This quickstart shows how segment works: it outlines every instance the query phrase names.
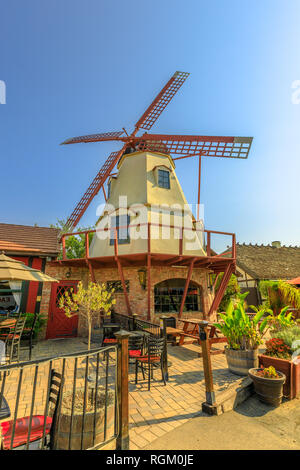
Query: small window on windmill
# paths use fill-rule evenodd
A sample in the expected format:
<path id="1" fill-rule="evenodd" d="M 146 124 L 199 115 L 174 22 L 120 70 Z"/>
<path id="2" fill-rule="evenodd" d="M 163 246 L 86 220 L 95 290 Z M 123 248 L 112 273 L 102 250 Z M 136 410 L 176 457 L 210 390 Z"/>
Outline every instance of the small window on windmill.
<path id="1" fill-rule="evenodd" d="M 110 245 L 114 245 L 115 235 L 117 231 L 117 236 L 118 244 L 129 244 L 130 242 L 130 234 L 129 230 L 130 220 L 130 216 L 126 214 L 121 215 L 113 216 L 112 215 L 110 222 L 111 225 L 110 230 Z"/>
<path id="2" fill-rule="evenodd" d="M 158 169 L 158 186 L 162 188 L 169 189 L 170 189 L 170 175 L 169 171 L 160 169 Z"/>

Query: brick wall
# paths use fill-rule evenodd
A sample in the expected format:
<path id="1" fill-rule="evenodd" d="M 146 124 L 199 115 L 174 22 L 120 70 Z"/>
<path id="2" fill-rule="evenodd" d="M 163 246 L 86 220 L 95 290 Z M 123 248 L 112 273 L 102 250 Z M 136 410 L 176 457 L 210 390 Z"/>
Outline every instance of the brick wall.
<path id="1" fill-rule="evenodd" d="M 137 313 L 142 318 L 147 319 L 147 287 L 145 290 L 141 287 L 138 276 L 138 271 L 141 267 L 125 267 L 123 270 L 125 280 L 129 280 L 129 292 L 128 294 L 130 306 L 133 313 Z M 151 321 L 158 322 L 160 314 L 154 314 L 154 285 L 167 279 L 178 278 L 187 279 L 188 268 L 184 267 L 175 267 L 155 266 L 151 268 Z M 71 275 L 67 278 L 66 274 L 69 268 L 55 263 L 49 263 L 46 267 L 46 273 L 59 280 L 82 280 L 85 285 L 91 279 L 89 271 L 87 267 L 71 267 Z M 207 271 L 202 269 L 194 269 L 192 275 L 191 280 L 195 282 L 202 287 L 202 292 L 203 312 L 184 312 L 182 317 L 189 318 L 203 318 L 203 313 L 207 314 L 213 298 L 211 293 L 207 287 Z M 120 279 L 117 268 L 102 268 L 100 269 L 94 269 L 95 276 L 97 283 L 105 283 L 108 281 L 119 281 Z M 41 312 L 45 318 L 48 318 L 51 287 L 51 283 L 44 283 L 41 304 Z M 115 293 L 116 303 L 114 307 L 116 312 L 127 314 L 127 310 L 124 293 Z M 80 318 L 78 328 L 78 336 L 86 336 L 87 332 L 84 320 Z M 45 338 L 47 326 L 45 326 L 39 337 Z M 174 314 L 169 315 L 174 316 Z"/>

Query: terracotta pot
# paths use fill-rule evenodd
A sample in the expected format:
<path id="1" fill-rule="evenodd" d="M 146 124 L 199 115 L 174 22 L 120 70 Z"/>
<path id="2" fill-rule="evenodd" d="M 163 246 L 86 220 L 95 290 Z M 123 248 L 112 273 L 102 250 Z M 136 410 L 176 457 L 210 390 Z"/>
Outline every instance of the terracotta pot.
<path id="1" fill-rule="evenodd" d="M 260 401 L 275 407 L 277 407 L 281 404 L 283 395 L 283 385 L 286 379 L 285 375 L 282 372 L 276 371 L 280 377 L 278 378 L 266 378 L 256 375 L 256 372 L 263 369 L 258 368 L 254 368 L 249 370 L 249 375 L 252 380 L 254 384 L 255 391 Z"/>
<path id="2" fill-rule="evenodd" d="M 250 350 L 234 350 L 229 348 L 225 348 L 225 353 L 229 370 L 236 375 L 247 376 L 249 369 L 253 368 L 258 367 L 258 349 Z"/>
<path id="3" fill-rule="evenodd" d="M 282 372 L 286 377 L 286 381 L 283 387 L 283 396 L 287 398 L 292 399 L 300 396 L 300 360 L 298 364 L 286 359 L 282 359 L 265 355 L 258 355 L 259 365 L 265 367 L 273 366 L 276 370 Z"/>

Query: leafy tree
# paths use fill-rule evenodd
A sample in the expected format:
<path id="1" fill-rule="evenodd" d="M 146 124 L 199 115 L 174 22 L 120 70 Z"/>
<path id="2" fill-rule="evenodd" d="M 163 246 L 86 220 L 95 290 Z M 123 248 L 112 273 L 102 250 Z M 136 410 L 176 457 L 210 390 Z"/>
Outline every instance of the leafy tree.
<path id="1" fill-rule="evenodd" d="M 88 349 L 90 349 L 91 339 L 91 332 L 94 318 L 100 320 L 101 313 L 107 316 L 110 312 L 112 307 L 116 302 L 116 300 L 112 298 L 114 290 L 110 291 L 107 290 L 105 284 L 100 284 L 89 282 L 88 287 L 85 289 L 81 281 L 79 281 L 77 292 L 72 291 L 70 292 L 66 291 L 61 297 L 59 301 L 59 307 L 64 310 L 66 316 L 70 318 L 75 315 L 78 315 L 84 318 L 88 327 Z"/>
<path id="2" fill-rule="evenodd" d="M 78 235 L 71 235 L 65 238 L 66 254 L 67 258 L 72 259 L 85 257 L 85 234 Z M 69 231 L 69 227 L 67 225 L 65 220 L 61 219 L 57 219 L 56 224 L 50 224 L 50 227 L 59 229 L 60 233 L 60 236 Z M 78 227 L 77 232 L 92 230 L 92 227 Z M 62 259 L 62 246 L 60 252 L 57 259 Z M 89 233 L 89 244 L 93 237 L 93 233 Z"/>

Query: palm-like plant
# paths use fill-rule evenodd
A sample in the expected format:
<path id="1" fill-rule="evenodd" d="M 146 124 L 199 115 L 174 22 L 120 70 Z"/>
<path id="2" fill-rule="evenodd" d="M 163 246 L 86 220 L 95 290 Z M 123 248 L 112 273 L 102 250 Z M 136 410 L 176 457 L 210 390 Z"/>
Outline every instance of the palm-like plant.
<path id="1" fill-rule="evenodd" d="M 243 294 L 239 294 L 237 301 L 231 301 L 228 306 L 224 314 L 219 314 L 223 322 L 216 323 L 215 325 L 223 334 L 227 338 L 230 349 L 239 350 L 249 350 L 257 349 L 258 345 L 262 343 L 262 338 L 267 330 L 268 322 L 267 317 L 259 324 L 262 317 L 268 313 L 273 313 L 266 307 L 261 305 L 260 309 L 256 309 L 256 314 L 251 320 L 245 311 L 244 306 L 245 299 L 249 292 Z"/>

